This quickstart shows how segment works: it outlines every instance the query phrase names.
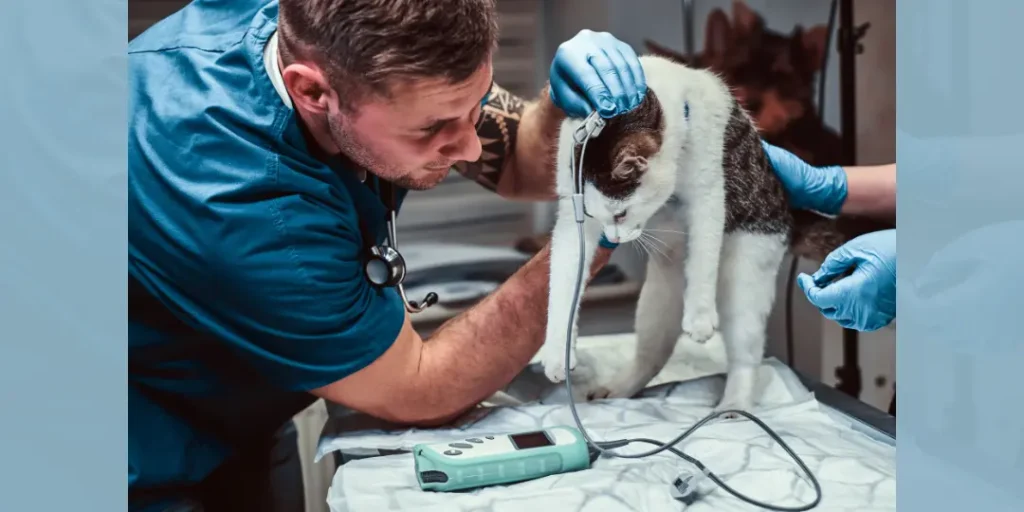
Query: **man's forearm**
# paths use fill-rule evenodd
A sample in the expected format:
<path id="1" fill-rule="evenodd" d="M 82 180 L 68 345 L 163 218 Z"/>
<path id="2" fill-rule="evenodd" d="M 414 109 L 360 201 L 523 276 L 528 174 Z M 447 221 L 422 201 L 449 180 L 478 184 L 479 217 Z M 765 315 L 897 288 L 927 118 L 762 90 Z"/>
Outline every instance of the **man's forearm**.
<path id="1" fill-rule="evenodd" d="M 854 166 L 845 168 L 847 176 L 847 196 L 840 212 L 845 215 L 864 216 L 886 221 L 895 221 L 896 211 L 896 168 L 895 164 L 872 166 Z"/>
<path id="2" fill-rule="evenodd" d="M 495 84 L 483 110 L 478 132 L 483 148 L 482 156 L 475 162 L 458 162 L 455 168 L 465 176 L 506 198 L 521 200 L 554 200 L 555 162 L 559 127 L 566 114 L 551 102 L 547 88 L 543 89 L 535 101 L 528 102 Z"/>
<path id="3" fill-rule="evenodd" d="M 529 105 L 524 112 L 518 128 L 518 142 L 508 168 L 499 184 L 498 193 L 505 197 L 521 200 L 556 200 L 555 188 L 557 168 L 557 143 L 562 122 L 566 117 L 563 111 L 552 103 L 545 88 L 537 101 Z"/>
<path id="4" fill-rule="evenodd" d="M 546 246 L 495 292 L 466 312 L 446 323 L 424 343 L 417 379 L 425 403 L 437 417 L 448 417 L 470 408 L 510 383 L 526 366 L 543 344 L 546 328 L 550 265 L 549 250 Z M 612 251 L 597 249 L 589 278 L 607 263 Z"/>

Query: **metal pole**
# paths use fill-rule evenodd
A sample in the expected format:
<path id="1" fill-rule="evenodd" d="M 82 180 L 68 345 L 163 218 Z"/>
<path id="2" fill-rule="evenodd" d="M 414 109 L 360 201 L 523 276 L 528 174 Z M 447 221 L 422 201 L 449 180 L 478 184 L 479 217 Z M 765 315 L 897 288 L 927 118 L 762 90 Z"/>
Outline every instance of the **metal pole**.
<path id="1" fill-rule="evenodd" d="M 684 51 L 688 61 L 692 63 L 696 52 L 694 38 L 694 11 L 693 0 L 683 0 Z"/>
<path id="2" fill-rule="evenodd" d="M 856 83 L 855 79 L 856 63 L 856 55 L 862 50 L 859 41 L 868 25 L 854 28 L 853 0 L 840 0 L 839 9 L 839 25 L 838 50 L 840 54 L 840 87 L 842 148 L 844 165 L 856 165 Z M 843 365 L 836 369 L 837 388 L 851 396 L 859 398 L 862 388 L 862 373 L 859 364 L 859 339 L 857 331 L 844 328 L 843 333 Z"/>

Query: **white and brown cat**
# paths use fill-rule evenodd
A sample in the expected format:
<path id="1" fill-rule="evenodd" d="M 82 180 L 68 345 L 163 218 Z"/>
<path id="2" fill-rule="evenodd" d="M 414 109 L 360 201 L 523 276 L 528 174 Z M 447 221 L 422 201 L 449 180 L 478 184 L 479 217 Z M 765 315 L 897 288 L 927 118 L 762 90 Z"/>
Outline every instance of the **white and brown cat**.
<path id="1" fill-rule="evenodd" d="M 637 349 L 634 360 L 610 380 L 589 390 L 592 398 L 632 397 L 662 370 L 682 334 L 702 344 L 719 331 L 727 353 L 726 385 L 718 409 L 751 409 L 757 401 L 756 376 L 764 354 L 768 318 L 774 302 L 777 273 L 786 251 L 819 258 L 845 240 L 830 219 L 815 214 L 790 210 L 784 190 L 770 166 L 755 125 L 722 80 L 712 72 L 690 68 L 657 56 L 641 56 L 649 91 L 637 109 L 609 120 L 599 136 L 588 142 L 583 163 L 585 210 L 585 268 L 589 267 L 602 232 L 612 242 L 626 243 L 643 238 L 651 253 L 636 312 Z M 552 236 L 550 290 L 546 340 L 540 355 L 546 376 L 555 383 L 565 380 L 565 343 L 578 266 L 578 232 L 572 210 L 571 152 L 580 153 L 571 136 L 583 120 L 566 118 L 562 124 L 557 151 L 558 215 Z M 575 357 L 575 324 L 571 351 Z"/>

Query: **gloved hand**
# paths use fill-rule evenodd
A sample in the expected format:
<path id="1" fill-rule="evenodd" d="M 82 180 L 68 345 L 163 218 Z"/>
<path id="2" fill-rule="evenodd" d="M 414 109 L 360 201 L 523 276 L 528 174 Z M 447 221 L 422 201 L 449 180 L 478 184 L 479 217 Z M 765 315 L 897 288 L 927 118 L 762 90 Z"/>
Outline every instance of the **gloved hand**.
<path id="1" fill-rule="evenodd" d="M 790 199 L 790 204 L 793 208 L 814 210 L 827 214 L 838 214 L 847 196 L 847 180 L 845 170 L 840 166 L 814 167 L 788 151 L 763 141 L 764 148 L 776 174 L 780 179 Z"/>
<path id="2" fill-rule="evenodd" d="M 825 317 L 835 321 L 843 327 L 860 331 L 873 331 L 888 325 L 896 316 L 896 229 L 889 229 L 860 236 L 846 243 L 828 255 L 818 270 L 811 276 L 801 273 L 796 280 L 810 302 L 819 309 Z M 850 267 L 854 270 L 848 277 L 841 277 Z"/>
<path id="3" fill-rule="evenodd" d="M 584 118 L 596 109 L 603 118 L 609 118 L 630 111 L 640 104 L 647 92 L 645 76 L 637 55 L 630 46 L 607 33 L 582 30 L 576 36 L 560 45 L 550 67 L 550 95 L 552 102 L 572 117 Z"/>

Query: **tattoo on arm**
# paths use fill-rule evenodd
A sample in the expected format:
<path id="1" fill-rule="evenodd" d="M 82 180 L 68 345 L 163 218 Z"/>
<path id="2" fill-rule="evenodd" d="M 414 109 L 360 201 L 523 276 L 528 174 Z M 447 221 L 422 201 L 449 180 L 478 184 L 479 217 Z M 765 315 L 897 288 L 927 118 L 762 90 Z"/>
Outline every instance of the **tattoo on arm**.
<path id="1" fill-rule="evenodd" d="M 464 176 L 477 182 L 490 190 L 495 191 L 508 162 L 515 153 L 517 134 L 522 115 L 527 105 L 525 101 L 494 83 L 483 109 L 482 114 L 477 130 L 483 149 L 480 159 L 474 162 L 458 162 L 455 168 Z"/>

